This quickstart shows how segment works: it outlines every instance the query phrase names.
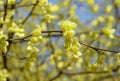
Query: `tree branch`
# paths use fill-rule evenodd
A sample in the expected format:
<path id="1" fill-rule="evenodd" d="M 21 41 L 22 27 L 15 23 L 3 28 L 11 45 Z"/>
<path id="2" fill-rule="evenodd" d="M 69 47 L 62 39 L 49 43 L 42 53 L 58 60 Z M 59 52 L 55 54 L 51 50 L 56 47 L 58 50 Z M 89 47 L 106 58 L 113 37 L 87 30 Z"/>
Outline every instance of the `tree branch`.
<path id="1" fill-rule="evenodd" d="M 50 79 L 49 81 L 53 81 L 54 80 L 60 76 L 62 75 L 62 71 L 60 71 L 57 75 Z"/>
<path id="2" fill-rule="evenodd" d="M 79 42 L 80 44 L 92 49 L 93 49 L 98 52 L 99 51 L 104 51 L 108 52 L 119 53 L 119 51 L 117 51 L 106 49 L 99 48 L 91 46 L 88 45 L 80 41 Z"/>
<path id="3" fill-rule="evenodd" d="M 27 16 L 21 23 L 22 24 L 24 24 L 29 18 L 32 14 L 35 8 L 39 1 L 37 0 L 36 3 L 36 5 L 35 3 L 33 7 Z"/>
<path id="4" fill-rule="evenodd" d="M 91 72 L 74 72 L 66 70 L 63 70 L 62 72 L 63 74 L 72 75 L 77 75 L 90 74 L 98 74 L 109 73 L 109 71 L 103 71 L 93 72 L 89 71 Z M 114 72 L 118 72 L 118 71 L 120 67 L 120 65 L 119 65 L 115 68 L 111 70 Z"/>

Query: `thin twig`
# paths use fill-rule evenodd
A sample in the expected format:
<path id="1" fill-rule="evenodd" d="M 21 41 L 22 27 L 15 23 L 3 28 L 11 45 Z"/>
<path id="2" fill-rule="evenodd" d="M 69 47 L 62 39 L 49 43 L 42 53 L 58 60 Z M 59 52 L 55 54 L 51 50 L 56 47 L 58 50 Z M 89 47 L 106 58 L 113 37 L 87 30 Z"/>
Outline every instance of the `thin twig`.
<path id="1" fill-rule="evenodd" d="M 38 4 L 39 1 L 37 0 L 36 3 L 36 5 L 35 3 L 33 7 L 27 16 L 21 23 L 22 24 L 24 24 L 29 18 L 32 14 L 34 10 L 35 9 L 37 4 Z"/>
<path id="2" fill-rule="evenodd" d="M 63 71 L 64 74 L 71 75 L 78 75 L 91 74 L 97 74 L 108 73 L 108 71 L 104 71 L 92 72 L 73 72 L 69 71 L 71 72 L 67 71 Z"/>
<path id="3" fill-rule="evenodd" d="M 60 71 L 57 75 L 50 79 L 49 81 L 52 81 L 59 77 L 61 74 L 62 76 L 62 71 Z"/>
<path id="4" fill-rule="evenodd" d="M 80 41 L 79 42 L 80 44 L 92 49 L 93 49 L 98 52 L 99 51 L 104 51 L 108 52 L 119 53 L 119 51 L 117 51 L 106 49 L 99 48 L 88 45 Z M 22 38 L 14 39 L 10 39 L 7 41 L 14 41 L 18 40 L 23 41 L 25 40 L 26 42 L 25 38 L 26 39 L 32 36 L 32 34 L 29 35 Z M 42 33 L 48 33 L 57 32 L 62 33 L 62 31 L 57 30 L 55 31 L 42 31 Z M 50 35 L 54 37 L 59 37 L 60 36 L 61 38 L 62 34 L 53 34 L 55 35 Z M 46 37 L 50 37 L 49 34 L 48 36 L 44 36 Z"/>
<path id="5" fill-rule="evenodd" d="M 72 75 L 77 75 L 90 74 L 96 74 L 109 73 L 109 71 L 103 71 L 91 72 L 74 72 L 66 70 L 63 70 L 62 72 L 63 74 Z M 117 72 L 119 70 L 120 66 L 119 65 L 115 68 L 111 70 L 114 72 Z"/>
<path id="6" fill-rule="evenodd" d="M 104 51 L 108 52 L 119 53 L 119 51 L 117 51 L 106 49 L 99 48 L 91 46 L 88 45 L 80 41 L 79 42 L 80 44 L 90 48 L 95 50 L 98 51 Z"/>

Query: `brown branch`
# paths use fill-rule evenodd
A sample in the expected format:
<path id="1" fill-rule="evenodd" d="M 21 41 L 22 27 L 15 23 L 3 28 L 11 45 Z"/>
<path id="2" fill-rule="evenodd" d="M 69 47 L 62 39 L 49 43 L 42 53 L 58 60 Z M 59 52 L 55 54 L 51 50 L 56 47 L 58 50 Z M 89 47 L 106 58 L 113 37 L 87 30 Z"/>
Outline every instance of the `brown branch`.
<path id="1" fill-rule="evenodd" d="M 13 39 L 8 39 L 8 41 L 12 41 L 13 42 L 18 40 L 21 41 L 25 41 L 23 40 L 27 41 L 24 39 L 26 39 L 32 36 L 32 34 L 28 35 L 22 38 L 17 38 L 15 39 L 11 38 Z"/>
<path id="2" fill-rule="evenodd" d="M 17 57 L 12 55 L 8 55 L 3 53 L 2 56 L 7 57 L 5 58 L 9 57 L 16 58 L 16 59 L 25 60 L 27 58 L 25 57 Z"/>
<path id="3" fill-rule="evenodd" d="M 32 4 L 29 4 L 17 5 L 16 8 L 23 7 L 28 7 L 34 5 L 36 5 L 36 3 Z"/>
<path id="4" fill-rule="evenodd" d="M 59 33 L 61 34 L 52 34 L 51 36 L 54 37 L 61 37 L 63 35 L 61 33 L 64 33 L 60 30 L 52 30 L 50 31 L 42 31 L 42 33 Z M 24 40 L 32 36 L 32 34 L 28 35 L 22 38 L 13 39 L 9 39 L 9 41 L 20 40 Z M 87 32 L 81 32 L 78 34 L 82 34 Z M 50 37 L 49 35 L 45 35 L 47 36 L 43 36 L 46 37 Z"/>
<path id="5" fill-rule="evenodd" d="M 30 3 L 32 4 L 28 4 L 16 5 L 15 8 L 25 7 L 29 7 L 35 5 L 36 5 L 36 3 Z M 7 9 L 13 9 L 11 7 L 7 7 Z M 3 12 L 4 10 L 5 9 L 1 9 L 0 12 Z M 16 4 L 18 4 L 17 2 Z M 41 7 L 40 5 L 39 7 Z M 39 5 L 37 5 L 37 6 L 38 6 Z"/>
<path id="6" fill-rule="evenodd" d="M 96 74 L 109 73 L 109 71 L 104 71 L 92 72 L 74 72 L 66 70 L 63 70 L 62 72 L 63 74 L 72 75 L 77 75 L 90 74 Z M 120 65 L 119 65 L 115 68 L 111 70 L 114 72 L 118 72 L 118 71 L 120 67 Z"/>
<path id="7" fill-rule="evenodd" d="M 29 41 L 29 38 L 28 40 L 26 36 L 25 38 L 14 38 L 6 40 L 8 41 L 12 41 L 14 43 L 27 42 Z M 51 37 L 62 37 L 62 34 L 52 34 Z M 42 37 L 49 37 L 51 36 L 45 35 Z M 33 35 L 31 35 L 27 36 L 29 37 Z"/>
<path id="8" fill-rule="evenodd" d="M 51 33 L 56 32 L 54 33 L 58 32 L 56 33 L 62 33 L 62 31 L 60 30 L 53 30 L 51 31 L 42 31 L 42 33 Z"/>
<path id="9" fill-rule="evenodd" d="M 60 76 L 62 75 L 62 71 L 60 71 L 57 75 L 50 79 L 49 81 L 53 81 L 54 80 Z"/>
<path id="10" fill-rule="evenodd" d="M 108 73 L 108 71 L 104 71 L 92 72 L 75 72 L 67 71 L 63 71 L 64 74 L 71 75 L 77 75 L 90 74 L 97 74 Z"/>
<path id="11" fill-rule="evenodd" d="M 3 19 L 5 22 L 5 20 L 7 13 L 8 1 L 9 0 L 6 0 L 6 3 L 4 3 L 4 15 Z"/>
<path id="12" fill-rule="evenodd" d="M 26 4 L 20 5 L 16 5 L 15 8 L 25 7 L 29 7 L 35 5 L 37 3 L 33 4 Z M 7 9 L 13 9 L 11 7 L 7 7 Z M 4 9 L 1 9 L 0 12 L 4 11 Z M 16 4 L 18 4 L 17 2 Z"/>
<path id="13" fill-rule="evenodd" d="M 36 4 L 35 3 L 33 7 L 27 16 L 21 23 L 22 24 L 24 24 L 29 18 L 32 14 L 34 10 L 36 7 L 36 6 L 39 2 L 38 0 L 36 2 Z"/>
<path id="14" fill-rule="evenodd" d="M 99 48 L 88 45 L 80 41 L 79 42 L 80 44 L 92 49 L 93 49 L 98 52 L 99 51 L 104 51 L 108 52 L 119 53 L 119 51 L 117 51 L 106 49 Z M 50 36 L 51 35 L 49 35 L 43 37 L 49 37 L 53 36 L 54 37 L 61 37 L 62 36 L 61 32 L 62 34 L 62 31 L 58 30 L 53 31 L 55 30 L 51 31 L 42 31 L 42 33 L 50 33 L 59 32 L 61 34 L 54 34 Z M 27 41 L 25 40 L 33 35 L 31 34 L 22 38 L 14 39 L 10 39 L 7 41 L 15 41 L 17 40 L 20 41 L 18 40 L 23 41 Z M 81 34 L 82 34 L 82 33 L 81 32 Z"/>
<path id="15" fill-rule="evenodd" d="M 31 34 L 29 35 L 28 35 L 22 38 L 10 39 L 7 41 L 14 41 L 18 40 L 23 41 L 25 40 L 26 42 L 26 39 L 32 36 L 32 34 Z M 58 30 L 54 30 L 52 31 L 42 31 L 42 33 L 55 33 L 53 32 L 57 33 L 55 32 L 62 33 L 62 31 Z M 56 35 L 52 35 L 50 36 L 57 37 L 62 36 L 62 34 L 54 34 Z M 46 37 L 51 37 L 47 35 L 48 36 L 43 36 Z"/>
<path id="16" fill-rule="evenodd" d="M 112 0 L 113 5 L 115 12 L 114 16 L 115 14 L 115 19 L 118 20 L 120 19 L 119 10 L 118 6 L 116 5 L 115 0 Z"/>
<path id="17" fill-rule="evenodd" d="M 55 50 L 53 45 L 51 37 L 52 37 L 51 32 L 48 32 L 48 35 L 50 39 L 49 44 L 51 49 L 51 53 L 53 56 L 54 61 L 55 63 L 55 67 L 59 73 L 54 77 L 49 80 L 52 81 L 58 77 L 62 74 L 60 70 L 59 72 L 59 70 L 56 59 L 54 55 Z M 48 22 L 47 25 L 47 30 L 50 31 L 49 24 Z"/>
<path id="18" fill-rule="evenodd" d="M 4 69 L 6 69 L 8 72 L 9 69 L 7 65 L 7 55 L 4 55 L 6 54 L 2 52 L 3 65 Z M 9 78 L 7 76 L 7 81 L 9 81 Z"/>
<path id="19" fill-rule="evenodd" d="M 7 64 L 7 58 L 4 54 L 2 51 L 2 53 L 3 65 L 4 69 L 6 69 L 8 71 L 9 70 Z M 7 81 L 9 81 L 9 78 L 7 76 Z"/>
<path id="20" fill-rule="evenodd" d="M 99 48 L 91 46 L 88 45 L 80 41 L 79 42 L 80 44 L 90 48 L 93 49 L 98 52 L 99 51 L 104 51 L 108 52 L 119 53 L 119 51 L 117 51 L 106 49 Z"/>
<path id="21" fill-rule="evenodd" d="M 119 78 L 120 75 L 118 71 L 120 67 L 120 65 L 118 66 L 114 69 L 111 70 L 114 72 L 118 72 L 116 74 L 112 75 L 111 74 L 109 75 L 103 76 L 96 79 L 96 78 L 92 81 L 102 81 L 109 78 L 116 77 L 118 76 Z"/>
<path id="22" fill-rule="evenodd" d="M 3 55 L 6 54 L 2 52 L 3 65 L 4 69 L 9 70 L 7 64 L 7 57 Z M 4 4 L 4 13 L 3 20 L 5 21 L 7 13 L 7 5 L 8 7 L 7 3 L 8 5 L 8 0 L 6 0 L 6 2 Z M 3 26 L 3 24 L 0 24 L 0 28 L 4 27 Z M 7 81 L 9 81 L 9 80 L 8 76 L 7 79 L 6 77 Z"/>
<path id="23" fill-rule="evenodd" d="M 59 77 L 63 74 L 64 74 L 63 71 L 63 69 L 66 69 L 71 63 L 68 63 L 64 68 L 60 70 L 59 69 L 59 73 L 48 81 L 52 81 Z"/>
<path id="24" fill-rule="evenodd" d="M 7 66 L 7 59 L 3 52 L 2 52 L 3 64 L 4 68 L 7 69 L 8 69 Z"/>

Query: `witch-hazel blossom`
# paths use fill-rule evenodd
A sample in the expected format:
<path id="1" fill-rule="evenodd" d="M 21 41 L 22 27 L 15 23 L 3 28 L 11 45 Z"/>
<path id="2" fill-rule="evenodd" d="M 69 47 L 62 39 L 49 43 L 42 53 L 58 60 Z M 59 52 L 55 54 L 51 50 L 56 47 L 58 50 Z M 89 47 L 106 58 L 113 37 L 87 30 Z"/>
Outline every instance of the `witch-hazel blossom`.
<path id="1" fill-rule="evenodd" d="M 74 37 L 75 33 L 75 30 L 77 26 L 77 24 L 69 20 L 63 20 L 65 21 L 61 21 L 59 24 L 63 32 L 63 36 L 65 39 L 65 41 L 64 46 L 67 52 L 69 51 L 69 53 L 71 56 L 70 55 L 71 60 L 76 61 L 77 61 L 82 54 L 81 53 L 79 50 L 80 46 L 79 42 L 77 37 Z"/>

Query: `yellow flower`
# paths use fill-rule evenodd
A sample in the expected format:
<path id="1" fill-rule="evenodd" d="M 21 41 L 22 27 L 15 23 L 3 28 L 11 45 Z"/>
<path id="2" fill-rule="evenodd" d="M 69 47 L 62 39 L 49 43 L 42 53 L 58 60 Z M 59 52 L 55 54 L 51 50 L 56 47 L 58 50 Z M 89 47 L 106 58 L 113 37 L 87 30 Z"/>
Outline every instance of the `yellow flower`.
<path id="1" fill-rule="evenodd" d="M 77 62 L 79 58 L 78 56 L 73 54 L 71 57 L 71 59 L 73 62 Z"/>
<path id="2" fill-rule="evenodd" d="M 69 12 L 70 16 L 74 16 L 75 14 L 76 6 L 72 6 Z"/>
<path id="3" fill-rule="evenodd" d="M 120 53 L 117 53 L 116 56 L 119 61 L 120 59 Z"/>
<path id="4" fill-rule="evenodd" d="M 70 38 L 71 39 L 65 39 L 65 43 L 64 46 L 66 49 L 72 46 L 72 41 L 74 41 Z"/>
<path id="5" fill-rule="evenodd" d="M 4 5 L 4 1 L 2 0 L 0 0 L 0 5 Z"/>
<path id="6" fill-rule="evenodd" d="M 37 24 L 36 29 L 33 30 L 32 35 L 29 42 L 27 43 L 31 45 L 39 43 L 41 40 L 42 42 L 41 29 L 39 25 L 38 26 Z"/>
<path id="7" fill-rule="evenodd" d="M 110 27 L 104 27 L 103 29 L 103 33 L 110 38 L 114 38 L 115 29 Z"/>
<path id="8" fill-rule="evenodd" d="M 48 0 L 39 0 L 39 1 L 38 5 L 41 6 L 47 6 L 48 4 Z"/>
<path id="9" fill-rule="evenodd" d="M 105 11 L 108 13 L 110 13 L 112 10 L 113 9 L 111 5 L 109 5 L 107 6 Z"/>
<path id="10" fill-rule="evenodd" d="M 98 18 L 98 22 L 102 23 L 103 21 L 104 23 L 105 19 L 103 16 L 99 16 Z"/>
<path id="11" fill-rule="evenodd" d="M 2 69 L 1 71 L 0 69 L 0 81 L 6 81 L 7 77 L 9 77 L 9 74 L 7 70 L 6 69 Z"/>
<path id="12" fill-rule="evenodd" d="M 77 25 L 77 24 L 68 20 L 63 20 L 65 21 L 61 21 L 59 24 L 63 31 L 70 30 L 75 30 Z"/>
<path id="13" fill-rule="evenodd" d="M 120 0 L 115 0 L 115 4 L 118 6 L 120 6 Z"/>
<path id="14" fill-rule="evenodd" d="M 80 50 L 79 49 L 77 46 L 73 45 L 74 46 L 69 47 L 69 49 L 67 49 L 75 54 L 78 54 L 76 53 Z"/>
<path id="15" fill-rule="evenodd" d="M 55 12 L 59 11 L 59 9 L 58 5 L 50 4 L 49 5 L 48 10 L 51 12 Z"/>
<path id="16" fill-rule="evenodd" d="M 91 71 L 97 71 L 98 67 L 98 65 L 99 64 L 95 63 L 93 64 L 92 64 L 90 68 L 91 68 Z"/>
<path id="17" fill-rule="evenodd" d="M 58 17 L 59 16 L 48 14 L 45 15 L 45 21 L 46 19 L 47 23 L 51 23 L 52 20 L 56 20 Z"/>
<path id="18" fill-rule="evenodd" d="M 80 2 L 85 2 L 85 0 L 80 0 Z"/>
<path id="19" fill-rule="evenodd" d="M 35 36 L 39 36 L 41 33 L 42 32 L 38 29 L 34 29 L 36 30 L 33 30 L 32 35 Z"/>
<path id="20" fill-rule="evenodd" d="M 88 0 L 86 1 L 90 6 L 91 4 L 91 6 L 95 4 L 94 0 Z"/>
<path id="21" fill-rule="evenodd" d="M 3 18 L 0 18 L 0 24 L 3 24 L 4 23 Z"/>
<path id="22" fill-rule="evenodd" d="M 8 5 L 10 6 L 15 4 L 16 2 L 16 0 L 8 0 Z"/>
<path id="23" fill-rule="evenodd" d="M 99 24 L 98 20 L 94 20 L 92 23 L 92 26 L 97 26 Z"/>
<path id="24" fill-rule="evenodd" d="M 70 0 L 65 0 L 64 5 L 66 7 L 68 7 L 70 4 Z"/>
<path id="25" fill-rule="evenodd" d="M 92 6 L 93 12 L 96 13 L 99 11 L 99 6 L 96 4 Z"/>
<path id="26" fill-rule="evenodd" d="M 75 35 L 75 31 L 73 30 L 69 30 L 65 32 L 64 31 L 63 35 L 66 39 L 70 39 Z"/>
<path id="27" fill-rule="evenodd" d="M 113 23 L 114 21 L 114 16 L 110 15 L 111 16 L 107 16 L 107 18 L 108 22 Z"/>

